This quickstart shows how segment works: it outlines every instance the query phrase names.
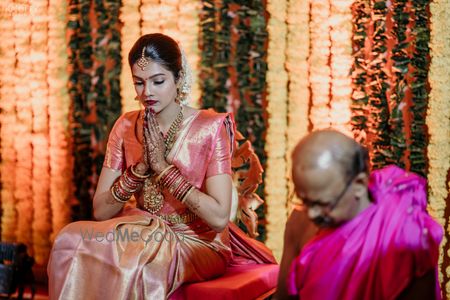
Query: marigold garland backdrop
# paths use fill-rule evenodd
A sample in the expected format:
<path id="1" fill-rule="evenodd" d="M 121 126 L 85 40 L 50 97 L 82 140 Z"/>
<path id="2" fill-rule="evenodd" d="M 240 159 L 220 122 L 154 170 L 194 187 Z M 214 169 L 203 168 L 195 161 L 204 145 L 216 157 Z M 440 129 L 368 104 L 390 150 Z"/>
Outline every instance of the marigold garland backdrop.
<path id="1" fill-rule="evenodd" d="M 256 0 L 248 1 L 226 0 L 139 0 L 105 1 L 5 0 L 0 5 L 0 68 L 1 240 L 11 242 L 25 242 L 38 264 L 45 265 L 55 234 L 69 221 L 91 218 L 92 198 L 103 159 L 108 132 L 121 112 L 138 109 L 127 59 L 129 48 L 142 33 L 159 32 L 169 34 L 179 41 L 193 70 L 194 85 L 191 100 L 193 106 L 233 112 L 240 132 L 251 142 L 265 169 L 264 181 L 257 192 L 266 202 L 258 211 L 260 237 L 280 259 L 282 250 L 284 225 L 291 208 L 292 183 L 290 179 L 290 153 L 298 140 L 311 130 L 332 127 L 354 137 L 369 148 L 371 167 L 376 169 L 392 163 L 425 176 L 429 186 L 429 211 L 446 230 L 440 258 L 440 278 L 446 298 L 450 293 L 450 245 L 449 241 L 450 201 L 450 109 L 449 101 L 450 23 L 447 13 L 450 9 L 450 2 L 443 0 L 352 0 Z"/>

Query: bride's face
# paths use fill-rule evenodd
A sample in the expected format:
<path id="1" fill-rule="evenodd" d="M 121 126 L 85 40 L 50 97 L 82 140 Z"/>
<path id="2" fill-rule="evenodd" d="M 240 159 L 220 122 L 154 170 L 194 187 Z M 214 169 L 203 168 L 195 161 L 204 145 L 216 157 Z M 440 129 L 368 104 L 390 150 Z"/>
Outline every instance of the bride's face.
<path id="1" fill-rule="evenodd" d="M 173 73 L 165 68 L 160 64 L 150 60 L 148 65 L 143 70 L 136 64 L 133 65 L 131 70 L 135 89 L 139 100 L 146 108 L 148 107 L 152 109 L 155 113 L 159 113 L 167 107 L 175 103 L 175 101 L 177 94 L 177 87 Z"/>

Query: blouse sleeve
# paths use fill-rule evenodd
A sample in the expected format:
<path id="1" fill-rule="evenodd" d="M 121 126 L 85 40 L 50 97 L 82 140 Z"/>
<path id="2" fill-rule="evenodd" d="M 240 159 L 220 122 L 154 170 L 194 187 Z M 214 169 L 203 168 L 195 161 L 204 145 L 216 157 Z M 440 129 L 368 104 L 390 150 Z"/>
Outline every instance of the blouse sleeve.
<path id="1" fill-rule="evenodd" d="M 124 147 L 123 136 L 121 133 L 122 123 L 122 118 L 119 118 L 116 122 L 111 131 L 108 139 L 106 152 L 104 161 L 103 166 L 104 167 L 116 170 L 122 171 L 125 165 L 124 152 Z"/>
<path id="2" fill-rule="evenodd" d="M 213 176 L 221 174 L 232 174 L 231 165 L 231 150 L 232 152 L 230 141 L 230 136 L 227 129 L 227 126 L 223 125 L 216 139 L 216 145 L 209 164 L 206 175 L 207 178 Z"/>

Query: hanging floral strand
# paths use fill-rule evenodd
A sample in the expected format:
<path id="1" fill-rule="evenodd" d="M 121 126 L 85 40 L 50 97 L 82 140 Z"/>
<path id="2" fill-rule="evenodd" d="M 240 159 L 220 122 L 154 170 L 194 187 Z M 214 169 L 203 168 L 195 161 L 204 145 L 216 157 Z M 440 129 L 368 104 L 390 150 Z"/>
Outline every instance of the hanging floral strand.
<path id="1" fill-rule="evenodd" d="M 178 17 L 179 15 L 178 10 L 179 0 L 159 0 L 158 8 L 156 8 L 159 12 L 159 19 L 158 19 L 162 33 L 166 34 L 179 41 L 181 36 L 180 32 L 178 28 Z"/>
<path id="2" fill-rule="evenodd" d="M 143 34 L 159 32 L 163 29 L 159 24 L 163 21 L 160 16 L 160 7 L 159 9 L 160 0 L 141 0 L 140 10 L 141 28 L 141 33 Z"/>
<path id="3" fill-rule="evenodd" d="M 32 159 L 33 155 L 31 142 L 32 136 L 33 119 L 31 101 L 31 86 L 23 83 L 31 81 L 32 70 L 30 50 L 31 26 L 31 15 L 26 13 L 21 14 L 16 14 L 13 16 L 14 24 L 14 33 L 16 64 L 14 72 L 15 91 L 17 96 L 16 103 L 17 122 L 14 127 L 16 128 L 15 134 L 14 147 L 17 154 L 16 159 L 17 159 L 15 176 L 16 185 L 15 187 L 16 209 L 18 213 L 16 226 L 17 234 L 16 242 L 21 242 L 27 245 L 30 250 L 32 250 L 32 230 L 30 230 L 30 225 L 33 221 L 33 200 L 32 181 L 33 175 L 32 171 L 33 167 L 33 163 Z M 23 5 L 29 9 L 30 5 L 29 1 L 22 1 Z"/>
<path id="4" fill-rule="evenodd" d="M 330 111 L 331 71 L 329 62 L 331 42 L 330 37 L 330 4 L 329 0 L 310 0 L 310 45 L 309 65 L 310 69 L 309 77 L 311 92 L 310 97 L 311 97 L 310 120 L 313 130 L 328 128 L 330 125 Z"/>
<path id="5" fill-rule="evenodd" d="M 450 232 L 448 229 L 450 222 L 450 216 L 446 207 L 450 201 L 450 159 L 450 106 L 448 103 L 448 95 L 450 95 L 450 86 L 447 81 L 450 76 L 450 71 L 448 67 L 450 64 L 450 48 L 448 45 L 450 38 L 450 19 L 447 14 L 450 10 L 450 2 L 446 0 L 438 0 L 430 3 L 430 8 L 431 20 L 430 24 L 431 30 L 430 46 L 431 50 L 431 59 L 429 71 L 429 82 L 431 88 L 429 94 L 429 104 L 427 112 L 426 120 L 429 136 L 429 143 L 427 148 L 428 164 L 429 206 L 428 208 L 433 216 L 444 228 L 444 238 L 441 244 L 439 261 L 440 267 L 439 278 L 446 295 L 450 295 L 450 267 L 447 265 L 450 260 L 449 254 L 450 246 Z"/>
<path id="6" fill-rule="evenodd" d="M 94 166 L 92 182 L 95 186 L 103 164 L 109 130 L 111 129 L 115 121 L 119 116 L 121 112 L 120 83 L 119 80 L 122 66 L 120 35 L 118 24 L 119 19 L 120 2 L 113 0 L 106 0 L 104 1 L 95 1 L 94 8 L 97 21 L 97 27 L 95 31 L 93 49 L 93 69 L 92 67 L 93 80 L 89 94 L 88 103 L 92 110 L 90 114 L 94 114 L 96 123 L 92 124 L 93 134 L 92 157 L 94 161 Z M 92 120 L 85 120 L 90 123 Z"/>
<path id="7" fill-rule="evenodd" d="M 69 133 L 68 120 L 70 101 L 68 94 L 67 87 L 68 77 L 66 68 L 68 63 L 65 37 L 66 31 L 66 17 L 67 7 L 66 2 L 61 3 L 59 0 L 50 0 L 49 5 L 48 12 L 50 16 L 49 20 L 48 45 L 48 57 L 52 57 L 48 62 L 48 79 L 47 83 L 49 87 L 48 101 L 49 109 L 50 174 L 50 200 L 52 223 L 52 232 L 49 240 L 53 241 L 56 235 L 70 220 L 70 207 L 69 202 L 72 189 L 72 171 L 70 163 Z"/>
<path id="8" fill-rule="evenodd" d="M 51 232 L 51 224 L 49 196 L 50 191 L 49 138 L 49 122 L 48 117 L 49 113 L 48 100 L 47 69 L 48 59 L 47 55 L 48 35 L 48 3 L 45 1 L 32 1 L 30 9 L 31 15 L 31 49 L 30 54 L 32 58 L 31 64 L 32 68 L 30 85 L 32 86 L 31 93 L 31 101 L 33 117 L 33 132 L 32 137 L 33 159 L 32 180 L 33 202 L 33 222 L 31 226 L 33 238 L 33 250 L 35 259 L 38 264 L 46 264 L 51 246 L 50 242 L 48 238 Z"/>
<path id="9" fill-rule="evenodd" d="M 91 87 L 93 80 L 93 75 L 91 70 L 93 66 L 92 54 L 93 54 L 91 29 L 89 17 L 91 1 L 87 0 L 83 0 L 77 1 L 73 0 L 69 2 L 68 9 L 69 57 L 69 78 L 68 87 L 71 100 L 71 124 L 73 143 L 72 153 L 74 158 L 74 194 L 79 203 L 74 209 L 74 215 L 82 219 L 88 219 L 91 217 L 93 189 L 93 180 L 92 176 L 94 168 L 92 157 L 92 128 L 96 120 L 92 113 L 95 108 L 95 100 L 94 95 L 91 91 Z"/>
<path id="10" fill-rule="evenodd" d="M 213 96 L 215 87 L 214 72 L 213 64 L 214 64 L 215 43 L 214 43 L 216 35 L 215 29 L 215 25 L 217 21 L 215 11 L 216 11 L 215 2 L 212 0 L 203 0 L 202 3 L 200 15 L 200 29 L 199 46 L 201 50 L 201 72 L 200 76 L 201 100 L 201 105 L 205 108 L 214 106 L 214 98 Z M 226 109 L 226 106 L 221 108 Z"/>
<path id="11" fill-rule="evenodd" d="M 392 161 L 392 155 L 390 149 L 390 132 L 388 123 L 389 117 L 389 110 L 386 96 L 386 92 L 389 88 L 388 77 L 385 70 L 386 62 L 387 41 L 386 32 L 386 17 L 387 11 L 386 2 L 384 0 L 380 1 L 372 1 L 371 8 L 372 13 L 371 18 L 371 32 L 372 54 L 368 67 L 369 91 L 368 89 L 369 99 L 369 105 L 371 113 L 369 120 L 368 118 L 369 129 L 368 144 L 370 145 L 371 163 L 373 169 L 379 169 Z"/>
<path id="12" fill-rule="evenodd" d="M 391 113 L 389 122 L 391 133 L 390 139 L 392 159 L 398 166 L 405 168 L 405 154 L 406 146 L 405 127 L 403 117 L 403 113 L 406 103 L 405 97 L 408 86 L 406 77 L 409 69 L 410 61 L 409 55 L 407 50 L 408 44 L 406 33 L 409 20 L 409 14 L 406 10 L 406 4 L 409 0 L 395 0 L 393 3 L 393 28 L 392 32 L 395 39 L 395 45 L 392 50 L 392 59 L 393 63 L 392 70 L 392 81 L 394 85 L 390 97 L 390 101 Z"/>
<path id="13" fill-rule="evenodd" d="M 202 48 L 201 70 L 202 104 L 202 108 L 214 108 L 218 111 L 223 112 L 231 110 L 228 101 L 228 95 L 229 91 L 228 80 L 229 76 L 228 69 L 230 62 L 231 44 L 230 39 L 231 17 L 229 14 L 229 8 L 230 0 L 225 0 L 221 2 L 220 6 L 216 6 L 215 1 L 209 0 L 203 0 L 202 10 L 200 19 L 201 27 L 201 50 Z"/>
<path id="14" fill-rule="evenodd" d="M 288 85 L 288 75 L 284 66 L 286 58 L 287 25 L 285 21 L 287 16 L 287 7 L 286 3 L 272 0 L 268 2 L 267 9 L 271 17 L 269 20 L 267 29 L 269 34 L 268 54 L 267 61 L 268 65 L 267 80 L 268 84 L 267 109 L 268 116 L 267 127 L 267 132 L 265 140 L 265 149 L 268 157 L 265 170 L 265 201 L 267 204 L 267 238 L 266 243 L 268 247 L 274 251 L 275 257 L 281 258 L 283 240 L 283 236 L 279 233 L 283 231 L 287 216 L 286 200 L 288 196 L 287 181 L 285 177 L 279 174 L 285 174 L 286 170 L 285 152 L 287 147 L 286 133 L 287 121 L 287 101 L 288 97 L 286 89 Z"/>
<path id="15" fill-rule="evenodd" d="M 350 98 L 352 93 L 350 72 L 352 64 L 352 46 L 351 42 L 352 38 L 352 17 L 350 8 L 352 0 L 342 0 L 338 1 L 330 1 L 330 57 L 329 61 L 331 74 L 330 107 L 330 126 L 344 133 L 350 133 L 351 108 L 350 110 L 351 99 Z"/>
<path id="16" fill-rule="evenodd" d="M 120 79 L 122 106 L 122 112 L 126 112 L 139 109 L 139 102 L 134 99 L 136 95 L 131 79 L 132 77 L 130 68 L 128 64 L 128 54 L 134 43 L 138 39 L 141 34 L 141 26 L 140 28 L 141 17 L 139 9 L 141 2 L 140 0 L 123 0 L 119 17 L 122 24 L 121 46 L 122 68 Z"/>
<path id="17" fill-rule="evenodd" d="M 309 10 L 310 6 L 308 1 L 298 0 L 289 0 L 287 10 L 287 22 L 288 28 L 286 50 L 286 69 L 288 73 L 288 115 L 286 135 L 287 143 L 287 147 L 285 155 L 285 159 L 287 163 L 286 170 L 287 186 L 289 195 L 294 194 L 294 188 L 291 177 L 292 162 L 291 158 L 291 154 L 298 141 L 308 133 L 308 127 L 309 123 L 308 118 L 309 101 L 310 95 L 308 78 L 309 74 L 308 58 L 310 45 L 309 26 Z M 286 212 L 288 215 L 291 210 L 292 203 L 287 203 L 288 208 Z"/>
<path id="18" fill-rule="evenodd" d="M 14 146 L 16 125 L 17 121 L 16 110 L 16 106 L 17 96 L 15 92 L 15 85 L 14 81 L 10 79 L 14 71 L 16 62 L 15 49 L 14 27 L 13 14 L 1 11 L 0 38 L 2 42 L 0 44 L 0 83 L 1 81 L 0 90 L 0 139 L 1 161 L 0 167 L 1 187 L 1 207 L 2 211 L 1 218 L 1 240 L 5 242 L 13 242 L 16 240 L 17 218 L 15 193 L 16 185 L 16 161 L 17 153 Z M 9 0 L 4 5 L 13 5 L 13 1 Z"/>
<path id="19" fill-rule="evenodd" d="M 368 110 L 368 95 L 366 91 L 367 75 L 367 70 L 368 66 L 366 58 L 366 53 L 365 42 L 367 38 L 367 30 L 370 19 L 370 9 L 369 0 L 358 0 L 353 3 L 352 9 L 353 15 L 353 31 L 352 42 L 353 48 L 353 64 L 351 72 L 352 80 L 352 119 L 351 123 L 354 136 L 360 143 L 365 144 L 368 132 L 368 128 L 367 124 L 369 111 Z"/>
<path id="20" fill-rule="evenodd" d="M 192 78 L 193 82 L 192 83 L 189 102 L 189 105 L 198 108 L 200 107 L 200 89 L 198 77 L 199 77 L 200 56 L 199 45 L 199 38 L 200 24 L 199 22 L 200 2 L 188 0 L 178 0 L 177 22 L 177 26 L 180 36 L 179 40 L 182 47 L 186 54 L 186 57 L 191 68 Z"/>
<path id="21" fill-rule="evenodd" d="M 428 9 L 429 0 L 415 0 L 410 2 L 412 3 L 415 17 L 415 23 L 412 29 L 412 34 L 414 37 L 414 52 L 411 62 L 414 69 L 412 86 L 413 102 L 410 110 L 412 114 L 411 140 L 410 155 L 411 171 L 415 172 L 424 176 L 426 175 L 426 147 L 428 143 L 426 129 L 425 117 L 428 104 L 428 82 L 429 58 L 430 51 L 429 47 L 430 37 L 430 31 L 428 27 L 429 18 Z"/>
<path id="22" fill-rule="evenodd" d="M 266 47 L 268 35 L 266 27 L 265 8 L 261 1 L 254 1 L 249 5 L 240 5 L 237 13 L 239 17 L 236 31 L 239 36 L 236 46 L 235 72 L 237 81 L 237 85 L 233 87 L 237 92 L 239 99 L 233 99 L 233 107 L 235 111 L 235 116 L 238 129 L 247 139 L 251 141 L 253 147 L 263 166 L 266 160 L 266 154 L 264 150 L 265 144 L 262 138 L 257 138 L 263 136 L 265 132 L 264 111 L 264 96 L 266 88 L 266 74 L 267 68 L 266 57 Z M 259 239 L 265 239 L 263 224 L 259 225 Z M 264 207 L 261 206 L 257 212 L 260 219 L 264 219 Z M 264 184 L 260 184 L 257 192 L 263 197 Z M 239 1 L 234 1 L 235 5 L 239 4 Z"/>

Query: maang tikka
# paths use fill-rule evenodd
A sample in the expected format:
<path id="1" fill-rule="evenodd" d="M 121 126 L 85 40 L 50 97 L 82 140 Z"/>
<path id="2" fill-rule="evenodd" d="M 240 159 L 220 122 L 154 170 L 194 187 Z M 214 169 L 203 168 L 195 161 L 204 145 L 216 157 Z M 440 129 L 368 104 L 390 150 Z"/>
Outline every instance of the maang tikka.
<path id="1" fill-rule="evenodd" d="M 149 63 L 150 61 L 145 56 L 145 47 L 143 47 L 142 52 L 142 54 L 140 58 L 138 59 L 137 64 L 141 69 L 143 72 L 144 70 Z"/>

